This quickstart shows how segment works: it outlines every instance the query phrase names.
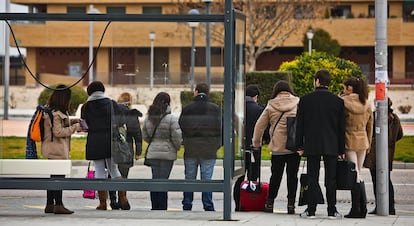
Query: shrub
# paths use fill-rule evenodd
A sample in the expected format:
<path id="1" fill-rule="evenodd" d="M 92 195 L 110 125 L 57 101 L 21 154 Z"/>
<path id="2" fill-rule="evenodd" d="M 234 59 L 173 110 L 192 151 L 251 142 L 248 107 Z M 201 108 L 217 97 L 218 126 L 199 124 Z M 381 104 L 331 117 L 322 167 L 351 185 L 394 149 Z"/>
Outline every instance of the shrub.
<path id="1" fill-rule="evenodd" d="M 291 79 L 291 73 L 287 72 L 273 71 L 253 71 L 255 72 L 250 72 L 246 73 L 246 86 L 253 84 L 258 86 L 260 90 L 260 94 L 258 98 L 258 103 L 261 105 L 265 106 L 270 98 L 273 91 L 273 87 L 276 82 L 280 80 L 283 80 L 288 81 L 292 86 Z"/>
<path id="2" fill-rule="evenodd" d="M 75 86 L 71 88 L 71 97 L 69 109 L 69 113 L 70 115 L 74 115 L 79 105 L 84 103 L 85 102 L 86 102 L 88 96 L 86 92 L 83 88 L 78 86 Z M 40 94 L 38 98 L 38 104 L 42 105 L 46 104 L 49 98 L 53 91 L 53 90 L 45 88 Z M 59 85 L 57 84 L 50 86 L 50 88 L 54 89 Z"/>
<path id="3" fill-rule="evenodd" d="M 213 91 L 209 93 L 209 98 L 208 96 L 209 101 L 210 101 L 216 104 L 221 108 L 219 109 L 223 109 L 224 99 L 223 92 L 219 91 Z M 180 94 L 180 98 L 182 106 L 183 107 L 184 107 L 192 101 L 193 101 L 194 97 L 194 92 L 192 91 L 182 91 Z"/>
<path id="4" fill-rule="evenodd" d="M 364 79 L 367 77 L 362 72 L 358 65 L 353 62 L 333 56 L 323 52 L 317 52 L 313 51 L 311 56 L 307 53 L 303 53 L 301 56 L 297 57 L 292 61 L 282 63 L 279 69 L 281 71 L 288 71 L 292 73 L 292 80 L 294 92 L 299 96 L 302 96 L 313 91 L 314 90 L 313 83 L 314 73 L 321 69 L 327 69 L 330 73 L 332 77 L 331 86 L 330 84 L 329 90 L 338 95 L 343 89 L 342 85 L 344 80 L 349 77 L 356 77 Z"/>

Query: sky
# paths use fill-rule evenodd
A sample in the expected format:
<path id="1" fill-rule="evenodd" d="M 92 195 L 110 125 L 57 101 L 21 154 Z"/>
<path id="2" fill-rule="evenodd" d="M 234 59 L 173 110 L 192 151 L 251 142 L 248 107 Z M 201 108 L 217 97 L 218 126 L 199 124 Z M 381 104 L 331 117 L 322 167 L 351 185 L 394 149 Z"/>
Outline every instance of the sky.
<path id="1" fill-rule="evenodd" d="M 0 22 L 0 55 L 4 55 L 6 43 L 4 42 L 5 38 L 5 28 L 7 25 L 2 19 Z M 10 13 L 15 13 L 28 12 L 28 11 L 27 7 L 21 5 L 15 4 L 10 4 Z M 6 1 L 0 1 L 0 13 L 4 13 L 5 11 L 6 5 Z M 12 47 L 10 47 L 10 56 L 18 56 L 18 52 L 16 48 Z M 22 54 L 26 55 L 26 51 L 25 48 L 21 48 Z"/>

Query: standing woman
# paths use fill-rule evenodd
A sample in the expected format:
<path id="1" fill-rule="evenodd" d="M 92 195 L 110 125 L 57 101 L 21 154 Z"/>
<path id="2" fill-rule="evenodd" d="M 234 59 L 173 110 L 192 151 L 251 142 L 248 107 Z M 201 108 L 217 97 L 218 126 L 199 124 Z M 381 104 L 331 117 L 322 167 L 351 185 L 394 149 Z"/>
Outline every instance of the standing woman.
<path id="1" fill-rule="evenodd" d="M 346 159 L 355 163 L 357 174 L 356 181 L 351 191 L 352 201 L 352 207 L 348 215 L 343 216 L 346 218 L 365 218 L 367 212 L 365 199 L 362 197 L 366 197 L 364 182 L 361 179 L 360 174 L 367 150 L 369 150 L 372 139 L 373 119 L 373 115 L 370 104 L 368 102 L 368 94 L 367 87 L 364 80 L 359 78 L 351 77 L 344 81 L 344 88 L 342 97 L 344 101 L 346 126 L 345 127 L 345 153 Z"/>
<path id="2" fill-rule="evenodd" d="M 396 215 L 395 209 L 394 190 L 393 184 L 391 180 L 391 172 L 393 168 L 394 155 L 396 142 L 403 137 L 403 131 L 400 120 L 397 114 L 394 113 L 392 107 L 392 102 L 390 98 L 388 98 L 388 164 L 388 174 L 389 196 L 389 215 Z M 372 139 L 370 151 L 366 156 L 364 163 L 364 167 L 369 168 L 373 184 L 373 189 L 375 198 L 377 197 L 376 194 L 376 147 L 375 134 Z M 377 199 L 375 199 L 375 209 L 367 214 L 377 214 Z M 374 118 L 374 125 L 375 123 L 375 116 Z"/>
<path id="3" fill-rule="evenodd" d="M 170 175 L 174 162 L 177 158 L 177 152 L 180 148 L 182 141 L 182 135 L 180 127 L 178 123 L 178 118 L 171 114 L 170 103 L 170 97 L 168 93 L 160 92 L 155 97 L 152 104 L 149 108 L 147 115 L 144 122 L 143 131 L 143 138 L 147 143 L 150 142 L 149 146 L 147 150 L 146 158 L 151 159 L 151 163 L 152 179 L 168 179 Z M 150 192 L 152 206 L 152 210 L 167 210 L 168 200 L 168 196 L 167 192 Z"/>
<path id="4" fill-rule="evenodd" d="M 65 160 L 70 159 L 69 155 L 70 147 L 70 141 L 71 135 L 80 129 L 79 119 L 69 120 L 68 111 L 71 94 L 71 90 L 64 85 L 59 85 L 50 97 L 47 103 L 52 112 L 53 118 L 51 119 L 48 114 L 44 114 L 44 139 L 41 143 L 41 152 L 44 157 L 48 159 L 56 159 Z M 65 208 L 62 201 L 62 190 L 47 190 L 47 203 L 44 211 L 45 213 L 66 214 L 71 214 L 75 212 Z"/>
<path id="5" fill-rule="evenodd" d="M 86 146 L 86 160 L 94 160 L 95 170 L 95 177 L 104 179 L 108 177 L 106 173 L 106 168 L 112 179 L 113 178 L 121 178 L 121 175 L 117 165 L 111 157 L 111 147 L 112 135 L 111 131 L 112 119 L 118 117 L 112 117 L 112 112 L 114 112 L 115 116 L 120 115 L 120 110 L 116 102 L 104 96 L 105 87 L 101 81 L 93 81 L 87 88 L 87 92 L 89 96 L 86 103 L 82 106 L 81 113 L 81 118 L 85 120 L 88 126 L 88 132 Z M 100 203 L 96 210 L 107 210 L 107 205 L 106 201 L 108 196 L 107 191 L 98 191 L 98 195 Z M 125 191 L 119 191 L 120 200 L 121 204 L 127 205 L 128 202 Z"/>
<path id="6" fill-rule="evenodd" d="M 262 136 L 269 122 L 271 125 L 269 131 L 270 139 L 269 148 L 272 152 L 271 163 L 271 176 L 269 186 L 269 191 L 264 210 L 266 212 L 273 212 L 273 208 L 274 200 L 277 196 L 284 170 L 286 164 L 288 195 L 287 194 L 288 201 L 287 210 L 289 214 L 295 214 L 295 201 L 298 179 L 297 174 L 301 157 L 295 152 L 286 149 L 287 131 L 287 117 L 296 116 L 297 106 L 299 101 L 298 97 L 294 96 L 292 90 L 286 81 L 278 81 L 274 86 L 272 96 L 260 117 L 256 123 L 252 141 L 254 150 L 260 150 L 262 142 Z"/>
<path id="7" fill-rule="evenodd" d="M 140 124 L 139 117 L 142 117 L 142 113 L 136 109 L 131 109 L 132 101 L 132 96 L 129 92 L 124 92 L 119 96 L 117 101 L 120 109 L 122 113 L 122 116 L 125 122 L 126 130 L 126 141 L 128 142 L 130 149 L 131 155 L 136 157 L 131 158 L 129 162 L 120 164 L 118 164 L 118 168 L 123 178 L 128 178 L 129 170 L 134 164 L 134 159 L 138 160 L 141 154 L 142 150 L 142 136 Z M 118 202 L 117 200 L 116 191 L 109 191 L 110 205 L 112 210 L 119 209 L 125 210 L 129 210 L 131 205 L 127 202 L 122 205 L 120 201 L 119 192 L 118 195 Z"/>

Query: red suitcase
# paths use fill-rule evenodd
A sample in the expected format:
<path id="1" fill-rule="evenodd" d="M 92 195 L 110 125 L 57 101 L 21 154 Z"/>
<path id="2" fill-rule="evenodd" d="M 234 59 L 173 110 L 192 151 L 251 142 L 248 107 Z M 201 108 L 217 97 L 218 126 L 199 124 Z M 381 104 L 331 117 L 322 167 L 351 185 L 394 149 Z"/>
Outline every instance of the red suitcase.
<path id="1" fill-rule="evenodd" d="M 268 183 L 264 182 L 250 181 L 246 180 L 241 183 L 240 190 L 240 211 L 263 211 L 268 193 L 269 186 Z M 260 184 L 261 186 L 258 185 Z"/>

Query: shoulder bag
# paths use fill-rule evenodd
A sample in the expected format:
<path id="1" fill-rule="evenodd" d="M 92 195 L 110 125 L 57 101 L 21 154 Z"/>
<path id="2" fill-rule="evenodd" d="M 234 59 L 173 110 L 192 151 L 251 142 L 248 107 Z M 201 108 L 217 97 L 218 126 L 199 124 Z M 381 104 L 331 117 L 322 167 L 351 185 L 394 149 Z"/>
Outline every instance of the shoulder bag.
<path id="1" fill-rule="evenodd" d="M 111 126 L 112 132 L 112 140 L 111 157 L 115 163 L 120 164 L 130 164 L 133 160 L 133 154 L 127 141 L 126 140 L 126 131 L 124 126 L 119 126 L 116 120 L 115 119 L 113 103 L 111 103 L 111 114 L 112 128 Z"/>

